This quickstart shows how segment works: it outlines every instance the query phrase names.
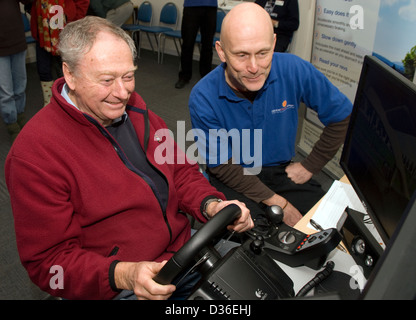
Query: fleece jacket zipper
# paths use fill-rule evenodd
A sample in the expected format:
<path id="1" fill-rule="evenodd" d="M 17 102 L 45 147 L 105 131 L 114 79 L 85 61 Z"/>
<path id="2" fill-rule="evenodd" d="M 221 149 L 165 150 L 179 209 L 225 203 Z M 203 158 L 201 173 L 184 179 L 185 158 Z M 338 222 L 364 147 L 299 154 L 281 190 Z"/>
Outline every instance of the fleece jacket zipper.
<path id="1" fill-rule="evenodd" d="M 93 118 L 86 114 L 84 114 L 85 118 L 90 122 L 96 126 L 101 133 L 112 145 L 115 151 L 121 160 L 126 166 L 130 170 L 138 175 L 149 185 L 153 192 L 161 208 L 164 220 L 167 226 L 169 233 L 170 238 L 169 243 L 171 243 L 172 239 L 172 232 L 171 227 L 168 220 L 166 212 L 166 208 L 163 207 L 159 197 L 159 193 L 155 185 L 151 179 L 146 175 L 138 169 L 132 165 L 118 143 L 104 127 Z M 149 135 L 149 121 L 147 111 L 142 112 L 138 112 L 143 114 L 144 118 L 145 126 L 145 136 L 144 134 L 145 141 L 144 145 L 145 147 L 144 151 L 147 155 L 147 151 Z M 165 176 L 149 161 L 149 163 L 153 169 L 159 171 L 162 175 L 166 181 L 167 180 Z M 132 111 L 136 111 L 134 108 Z M 129 108 L 130 110 L 133 108 Z"/>

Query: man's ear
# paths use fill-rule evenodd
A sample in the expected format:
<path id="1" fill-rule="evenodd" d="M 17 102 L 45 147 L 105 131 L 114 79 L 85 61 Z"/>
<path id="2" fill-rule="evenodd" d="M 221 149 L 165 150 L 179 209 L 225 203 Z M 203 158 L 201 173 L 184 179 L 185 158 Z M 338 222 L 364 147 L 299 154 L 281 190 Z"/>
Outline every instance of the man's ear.
<path id="1" fill-rule="evenodd" d="M 69 67 L 67 63 L 63 62 L 62 67 L 63 73 L 65 80 L 65 81 L 71 91 L 75 89 L 75 78 L 73 73 Z"/>
<path id="2" fill-rule="evenodd" d="M 226 62 L 225 55 L 225 53 L 223 49 L 220 41 L 216 41 L 215 46 L 217 53 L 219 57 L 222 62 Z"/>

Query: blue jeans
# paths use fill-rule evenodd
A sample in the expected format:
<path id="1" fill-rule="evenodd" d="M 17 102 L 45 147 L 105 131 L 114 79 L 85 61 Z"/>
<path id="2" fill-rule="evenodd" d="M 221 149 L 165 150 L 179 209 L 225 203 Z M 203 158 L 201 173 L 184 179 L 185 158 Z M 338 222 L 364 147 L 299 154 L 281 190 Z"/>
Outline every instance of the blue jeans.
<path id="1" fill-rule="evenodd" d="M 26 101 L 26 97 L 25 93 L 27 80 L 26 71 L 26 50 L 19 53 L 7 56 L 0 57 L 0 113 L 2 118 L 6 124 L 11 124 L 17 122 L 17 115 L 24 112 Z"/>

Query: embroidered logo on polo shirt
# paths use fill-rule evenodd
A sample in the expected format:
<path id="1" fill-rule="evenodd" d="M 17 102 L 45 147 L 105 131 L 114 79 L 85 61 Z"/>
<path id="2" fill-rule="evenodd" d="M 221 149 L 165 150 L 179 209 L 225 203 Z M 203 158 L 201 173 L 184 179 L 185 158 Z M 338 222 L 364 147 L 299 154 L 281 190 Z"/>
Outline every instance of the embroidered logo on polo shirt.
<path id="1" fill-rule="evenodd" d="M 272 109 L 271 112 L 273 114 L 282 113 L 289 109 L 293 109 L 294 107 L 294 105 L 292 104 L 288 104 L 287 100 L 284 100 L 282 103 L 280 108 Z"/>

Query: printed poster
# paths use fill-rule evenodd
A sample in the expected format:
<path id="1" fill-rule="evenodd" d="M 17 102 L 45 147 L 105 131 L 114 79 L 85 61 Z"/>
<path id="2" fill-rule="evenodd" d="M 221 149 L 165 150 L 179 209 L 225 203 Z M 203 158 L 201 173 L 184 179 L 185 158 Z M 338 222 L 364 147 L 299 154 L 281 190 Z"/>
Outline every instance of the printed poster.
<path id="1" fill-rule="evenodd" d="M 319 70 L 353 102 L 357 88 L 363 60 L 365 55 L 372 55 L 376 33 L 380 0 L 317 0 L 313 45 L 311 61 L 314 66 Z M 322 127 L 322 125 L 313 112 L 308 110 L 307 113 L 307 119 Z"/>
<path id="2" fill-rule="evenodd" d="M 311 61 L 313 65 L 328 77 L 352 102 L 354 101 L 362 66 L 362 62 L 365 55 L 374 55 L 384 62 L 416 83 L 415 69 L 416 63 L 416 0 L 317 0 L 312 54 Z M 322 125 L 315 113 L 307 108 L 306 117 L 300 136 L 299 146 L 304 152 L 309 153 L 315 142 L 320 136 Z M 338 164 L 341 153 L 341 149 L 325 169 L 338 178 L 344 174 Z"/>

